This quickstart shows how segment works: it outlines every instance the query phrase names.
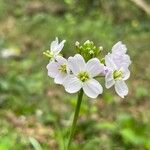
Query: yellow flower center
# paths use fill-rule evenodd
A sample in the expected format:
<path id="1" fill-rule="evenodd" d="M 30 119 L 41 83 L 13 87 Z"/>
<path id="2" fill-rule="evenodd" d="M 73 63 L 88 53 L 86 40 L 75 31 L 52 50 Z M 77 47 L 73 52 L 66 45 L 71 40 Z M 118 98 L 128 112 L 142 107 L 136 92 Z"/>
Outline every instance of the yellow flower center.
<path id="1" fill-rule="evenodd" d="M 123 72 L 119 70 L 115 70 L 113 74 L 114 79 L 118 79 L 122 78 L 123 73 L 121 73 Z"/>
<path id="2" fill-rule="evenodd" d="M 77 77 L 83 82 L 87 81 L 89 78 L 89 74 L 86 72 L 80 72 Z"/>
<path id="3" fill-rule="evenodd" d="M 67 67 L 64 63 L 62 66 L 61 64 L 59 70 L 63 73 L 67 73 Z"/>

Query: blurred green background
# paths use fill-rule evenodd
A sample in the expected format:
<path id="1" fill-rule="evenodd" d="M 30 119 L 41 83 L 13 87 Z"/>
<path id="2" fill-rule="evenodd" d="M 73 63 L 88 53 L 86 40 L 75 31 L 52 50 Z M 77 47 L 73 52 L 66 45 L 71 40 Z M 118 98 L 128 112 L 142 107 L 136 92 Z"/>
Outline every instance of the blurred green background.
<path id="1" fill-rule="evenodd" d="M 83 42 L 89 39 L 95 42 L 96 46 L 102 46 L 106 52 L 110 51 L 112 46 L 118 41 L 121 40 L 126 44 L 132 61 L 131 70 L 131 77 L 127 82 L 130 90 L 129 95 L 124 99 L 119 98 L 113 89 L 109 90 L 104 89 L 104 93 L 95 100 L 88 99 L 85 95 L 82 106 L 77 130 L 71 150 L 150 150 L 150 53 L 150 4 L 149 0 L 0 0 L 0 150 L 64 150 L 64 144 L 66 143 L 76 103 L 76 94 L 72 95 L 65 93 L 64 88 L 53 83 L 53 80 L 48 77 L 46 67 L 48 60 L 42 53 L 49 48 L 49 44 L 57 35 L 61 40 L 66 39 L 66 44 L 62 53 L 67 57 L 75 53 L 74 46 L 75 41 Z"/>

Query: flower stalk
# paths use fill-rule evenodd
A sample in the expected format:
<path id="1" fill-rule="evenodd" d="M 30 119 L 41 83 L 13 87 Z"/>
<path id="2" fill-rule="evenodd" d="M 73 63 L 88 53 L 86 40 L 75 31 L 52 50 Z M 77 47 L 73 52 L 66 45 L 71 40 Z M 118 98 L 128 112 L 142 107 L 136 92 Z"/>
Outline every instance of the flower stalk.
<path id="1" fill-rule="evenodd" d="M 66 92 L 71 93 L 78 93 L 78 98 L 75 110 L 75 112 L 68 142 L 65 150 L 69 150 L 76 128 L 76 126 L 80 110 L 83 94 L 84 93 L 90 98 L 96 98 L 103 93 L 103 88 L 100 82 L 96 81 L 97 77 L 105 77 L 105 87 L 108 89 L 114 86 L 117 94 L 123 99 L 128 93 L 128 88 L 125 82 L 130 76 L 130 72 L 129 67 L 131 63 L 130 57 L 127 53 L 127 46 L 120 41 L 115 44 L 112 48 L 110 53 L 103 57 L 102 49 L 103 50 L 102 46 L 98 48 L 93 42 L 88 40 L 82 44 L 78 42 L 75 43 L 77 53 L 73 57 L 71 56 L 66 60 L 60 52 L 61 52 L 64 46 L 65 40 L 60 42 L 56 36 L 56 39 L 51 42 L 50 49 L 44 53 L 50 60 L 47 66 L 48 76 L 54 78 L 54 82 L 57 84 L 63 85 Z"/>
<path id="2" fill-rule="evenodd" d="M 73 137 L 75 132 L 77 122 L 80 110 L 80 108 L 83 96 L 83 90 L 81 89 L 78 94 L 78 98 L 76 107 L 74 116 L 72 125 L 71 129 L 68 143 L 67 148 L 66 150 L 69 150 L 71 143 Z"/>

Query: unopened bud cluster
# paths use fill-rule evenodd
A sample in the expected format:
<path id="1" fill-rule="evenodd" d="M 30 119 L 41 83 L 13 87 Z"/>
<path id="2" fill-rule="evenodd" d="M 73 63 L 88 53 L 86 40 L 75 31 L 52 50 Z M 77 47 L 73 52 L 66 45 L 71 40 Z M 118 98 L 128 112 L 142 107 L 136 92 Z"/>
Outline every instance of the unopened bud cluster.
<path id="1" fill-rule="evenodd" d="M 78 53 L 83 56 L 86 61 L 87 61 L 92 58 L 94 58 L 100 56 L 102 49 L 103 49 L 102 46 L 98 47 L 96 47 L 92 41 L 87 40 L 87 41 L 82 44 L 82 45 L 77 41 L 75 44 L 77 53 Z"/>

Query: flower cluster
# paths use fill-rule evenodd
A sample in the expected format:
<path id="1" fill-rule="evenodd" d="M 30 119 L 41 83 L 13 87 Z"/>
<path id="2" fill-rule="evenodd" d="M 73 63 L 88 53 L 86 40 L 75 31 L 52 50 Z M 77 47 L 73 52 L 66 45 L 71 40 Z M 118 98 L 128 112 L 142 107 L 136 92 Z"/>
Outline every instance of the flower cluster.
<path id="1" fill-rule="evenodd" d="M 97 81 L 98 77 L 104 77 L 105 79 L 105 84 L 106 88 L 110 88 L 114 85 L 116 93 L 121 97 L 124 98 L 128 93 L 128 88 L 125 82 L 129 77 L 130 76 L 129 65 L 132 63 L 128 54 L 126 54 L 127 50 L 126 46 L 120 42 L 116 43 L 112 48 L 111 53 L 109 53 L 104 57 L 102 57 L 102 47 L 97 48 L 94 44 L 94 43 L 88 40 L 82 45 L 78 42 L 75 44 L 77 52 L 72 58 L 72 56 L 67 59 L 64 58 L 60 53 L 64 46 L 65 40 L 59 43 L 58 38 L 57 38 L 51 43 L 50 48 L 51 49 L 43 53 L 50 58 L 50 61 L 48 65 L 47 64 L 48 76 L 54 78 L 54 83 L 63 85 L 65 89 L 68 93 L 75 93 L 82 89 L 87 96 L 91 98 L 95 98 L 100 94 L 102 94 L 103 90 L 103 88 L 99 81 Z"/>

